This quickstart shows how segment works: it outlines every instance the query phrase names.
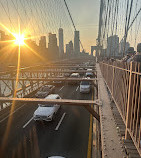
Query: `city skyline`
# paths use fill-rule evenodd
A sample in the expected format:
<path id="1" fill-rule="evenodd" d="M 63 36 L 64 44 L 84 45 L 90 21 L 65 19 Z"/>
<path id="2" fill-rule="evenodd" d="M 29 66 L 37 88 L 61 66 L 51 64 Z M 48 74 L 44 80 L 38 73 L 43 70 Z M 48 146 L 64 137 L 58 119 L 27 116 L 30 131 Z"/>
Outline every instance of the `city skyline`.
<path id="1" fill-rule="evenodd" d="M 60 20 L 61 22 L 61 27 L 63 28 L 64 32 L 64 43 L 68 43 L 69 41 L 73 39 L 74 33 L 71 22 L 68 16 L 68 14 L 63 2 L 62 1 L 56 2 L 54 2 L 49 0 L 45 5 L 42 1 L 42 4 L 38 3 L 36 5 L 34 1 L 27 2 L 29 3 L 22 2 L 22 6 L 20 1 L 14 2 L 8 1 L 8 7 L 6 2 L 1 2 L 3 6 L 1 9 L 2 13 L 2 17 L 0 14 L 1 22 L 1 23 L 5 25 L 7 27 L 13 32 L 17 32 L 18 28 L 18 23 L 20 22 L 21 27 L 21 31 L 31 35 L 35 37 L 34 40 L 39 43 L 39 37 L 42 36 L 46 36 L 51 32 L 56 34 L 58 39 L 58 29 L 60 26 Z M 84 46 L 85 50 L 90 52 L 90 46 L 95 44 L 96 43 L 98 24 L 99 6 L 98 8 L 99 2 L 98 0 L 93 1 L 91 0 L 89 1 L 92 2 L 94 10 L 97 10 L 95 18 L 91 18 L 93 13 L 92 6 L 87 4 L 84 0 L 82 2 L 88 5 L 81 6 L 81 1 L 74 2 L 76 1 L 71 1 L 71 4 L 68 0 L 67 2 L 70 10 L 71 11 L 75 13 L 72 13 L 77 30 L 79 30 L 81 34 L 80 38 Z M 44 5 L 41 12 L 40 8 L 37 7 L 41 5 L 42 6 Z M 12 14 L 7 14 L 8 9 L 10 13 L 12 10 Z M 88 8 L 92 9 L 90 13 L 86 13 L 90 9 Z M 83 12 L 83 20 L 80 18 L 82 14 Z M 80 20 L 77 19 L 75 14 L 77 14 L 79 19 Z M 81 9 L 78 12 L 77 8 Z M 0 29 L 4 30 L 1 26 Z M 16 6 L 17 10 L 14 10 Z M 20 8 L 23 6 L 25 8 Z M 45 11 L 48 10 L 48 12 Z M 88 29 L 85 28 L 88 27 Z M 86 10 L 85 12 L 83 11 Z M 43 20 L 44 17 L 44 22 Z M 48 43 L 48 38 L 47 41 Z"/>

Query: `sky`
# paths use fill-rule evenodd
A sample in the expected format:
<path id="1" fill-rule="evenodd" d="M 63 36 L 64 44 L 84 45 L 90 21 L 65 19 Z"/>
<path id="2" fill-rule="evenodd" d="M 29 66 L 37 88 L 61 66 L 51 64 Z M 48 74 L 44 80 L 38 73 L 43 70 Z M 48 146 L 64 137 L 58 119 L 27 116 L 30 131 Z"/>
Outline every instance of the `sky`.
<path id="1" fill-rule="evenodd" d="M 73 19 L 77 29 L 78 30 L 80 31 L 80 39 L 82 43 L 85 50 L 89 52 L 91 51 L 91 46 L 96 45 L 96 40 L 98 35 L 98 31 L 99 15 L 100 4 L 100 0 L 67 0 L 68 5 L 72 14 Z"/>
<path id="2" fill-rule="evenodd" d="M 36 0 L 3 0 L 5 1 L 0 1 L 0 9 L 2 14 L 0 14 L 0 23 L 4 24 L 7 27 L 15 33 L 18 29 L 18 22 L 20 22 L 20 26 L 22 31 L 27 32 L 31 35 L 38 36 L 38 37 L 42 35 L 48 36 L 49 33 L 50 32 L 55 33 L 58 39 L 58 30 L 60 26 L 64 29 L 64 46 L 65 48 L 65 44 L 69 42 L 70 40 L 74 41 L 74 30 L 67 11 L 65 7 L 64 2 L 63 0 L 44 0 L 40 1 Z M 91 46 L 96 44 L 97 32 L 98 32 L 99 10 L 99 6 L 100 0 L 66 0 L 67 3 L 73 18 L 75 24 L 78 31 L 79 29 L 80 33 L 80 39 L 86 52 L 90 52 L 90 48 Z M 35 40 L 38 44 L 39 39 L 35 39 Z M 0 29 L 4 30 L 1 26 Z M 47 38 L 47 44 L 48 42 L 48 37 Z"/>
<path id="3" fill-rule="evenodd" d="M 59 27 L 62 27 L 64 31 L 64 47 L 70 40 L 74 41 L 74 29 L 69 16 L 63 0 L 0 0 L 0 8 L 1 12 L 0 17 L 0 22 L 10 29 L 11 31 L 17 33 L 19 25 L 20 22 L 21 31 L 29 35 L 34 36 L 34 39 L 38 45 L 39 37 L 43 35 L 47 37 L 47 47 L 48 45 L 48 35 L 51 31 L 51 33 L 55 33 L 58 39 L 58 31 Z M 80 39 L 85 51 L 90 53 L 91 47 L 96 45 L 96 41 L 98 34 L 99 15 L 100 5 L 100 0 L 66 0 L 77 30 L 80 31 Z M 116 34 L 118 34 L 120 41 L 124 35 L 125 31 L 126 7 L 127 1 L 130 6 L 131 0 L 119 0 L 119 6 L 118 4 L 119 11 L 117 21 L 117 30 Z M 137 43 L 141 41 L 141 27 L 139 27 L 141 23 L 141 11 L 138 17 L 135 21 L 133 25 L 128 34 L 127 40 L 131 45 L 136 47 Z M 131 22 L 134 18 L 141 6 L 140 0 L 132 0 L 134 1 L 133 5 L 132 10 L 130 21 Z M 106 34 L 106 37 L 110 36 L 111 34 L 112 23 L 106 27 L 109 27 L 108 36 Z M 115 0 L 111 0 L 110 5 L 117 2 Z M 105 19 L 106 14 L 104 11 L 103 15 L 103 19 Z M 0 24 L 0 29 L 6 31 L 1 25 Z M 105 44 L 106 46 L 108 40 L 104 39 Z M 111 13 L 112 14 L 115 8 L 113 6 Z M 104 1 L 105 5 L 109 1 Z M 110 16 L 110 21 L 113 21 Z"/>

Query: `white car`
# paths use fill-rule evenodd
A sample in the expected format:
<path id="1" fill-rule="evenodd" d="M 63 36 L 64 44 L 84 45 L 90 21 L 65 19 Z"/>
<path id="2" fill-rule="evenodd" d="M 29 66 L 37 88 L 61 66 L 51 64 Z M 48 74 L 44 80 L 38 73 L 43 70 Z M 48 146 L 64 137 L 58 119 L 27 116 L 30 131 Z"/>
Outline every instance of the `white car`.
<path id="1" fill-rule="evenodd" d="M 90 85 L 89 81 L 81 81 L 80 86 L 80 93 L 89 93 L 91 89 L 91 85 Z"/>
<path id="2" fill-rule="evenodd" d="M 50 121 L 54 120 L 55 116 L 55 115 L 60 107 L 60 105 L 56 104 L 48 104 L 42 103 L 44 104 L 38 104 L 39 106 L 34 113 L 33 117 L 35 121 L 41 120 L 42 122 L 42 120 L 46 121 Z M 45 99 L 61 99 L 61 97 L 57 94 L 52 94 L 48 95 Z"/>
<path id="3" fill-rule="evenodd" d="M 69 76 L 72 78 L 79 78 L 80 77 L 79 73 L 73 73 Z"/>
<path id="4" fill-rule="evenodd" d="M 78 73 L 72 73 L 70 76 L 70 78 L 79 78 L 80 76 L 80 74 Z M 79 82 L 74 80 L 73 81 L 69 81 L 69 84 L 77 84 Z"/>
<path id="5" fill-rule="evenodd" d="M 89 72 L 93 71 L 93 69 L 87 69 L 87 72 Z"/>

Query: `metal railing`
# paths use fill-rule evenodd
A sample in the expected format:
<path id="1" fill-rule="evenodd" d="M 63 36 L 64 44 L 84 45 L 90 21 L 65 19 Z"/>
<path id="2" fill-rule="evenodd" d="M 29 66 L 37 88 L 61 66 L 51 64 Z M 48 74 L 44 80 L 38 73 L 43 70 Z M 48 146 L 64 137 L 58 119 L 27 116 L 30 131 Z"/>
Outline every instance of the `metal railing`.
<path id="1" fill-rule="evenodd" d="M 132 63 L 132 62 L 129 64 L 121 62 L 100 62 L 100 66 L 102 74 L 109 89 L 114 101 L 115 101 L 117 107 L 126 127 L 125 135 L 125 139 L 132 139 L 141 157 L 141 65 L 136 63 Z"/>

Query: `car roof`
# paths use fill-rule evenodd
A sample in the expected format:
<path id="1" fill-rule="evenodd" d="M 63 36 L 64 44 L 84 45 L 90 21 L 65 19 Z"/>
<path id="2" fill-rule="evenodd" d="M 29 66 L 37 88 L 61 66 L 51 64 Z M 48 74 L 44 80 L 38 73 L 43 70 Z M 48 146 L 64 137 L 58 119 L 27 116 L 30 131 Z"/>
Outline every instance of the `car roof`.
<path id="1" fill-rule="evenodd" d="M 44 98 L 47 99 L 56 99 L 58 96 L 61 97 L 57 94 L 51 94 L 46 97 Z"/>
<path id="2" fill-rule="evenodd" d="M 64 158 L 66 157 L 58 156 L 52 156 L 50 157 L 47 158 Z"/>
<path id="3" fill-rule="evenodd" d="M 92 69 L 87 69 L 87 71 L 92 71 Z"/>
<path id="4" fill-rule="evenodd" d="M 72 73 L 71 75 L 76 76 L 74 75 L 79 75 L 79 73 Z"/>
<path id="5" fill-rule="evenodd" d="M 86 75 L 89 75 L 90 73 L 90 75 L 94 73 L 91 72 L 86 72 Z"/>

